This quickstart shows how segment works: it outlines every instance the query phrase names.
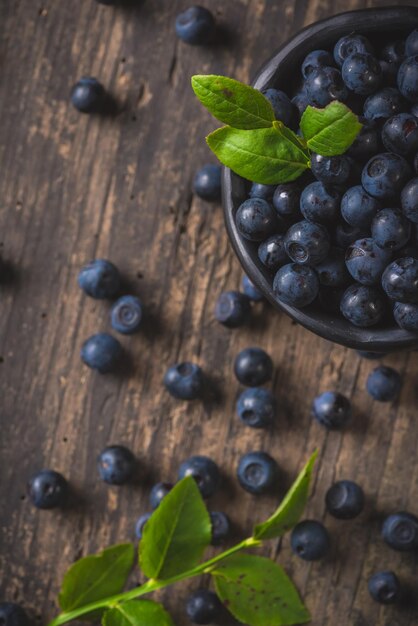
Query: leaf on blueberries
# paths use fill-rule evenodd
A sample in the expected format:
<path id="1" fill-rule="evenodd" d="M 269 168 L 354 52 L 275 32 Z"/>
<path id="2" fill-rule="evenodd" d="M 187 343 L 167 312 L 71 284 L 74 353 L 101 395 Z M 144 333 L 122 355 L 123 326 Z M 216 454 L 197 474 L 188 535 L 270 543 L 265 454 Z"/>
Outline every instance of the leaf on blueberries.
<path id="1" fill-rule="evenodd" d="M 186 477 L 177 483 L 162 501 L 145 526 L 140 544 L 140 566 L 147 577 L 157 579 L 166 579 L 191 569 L 198 563 L 206 547 L 211 543 L 211 525 L 210 518 L 205 505 L 195 481 L 192 477 Z"/>
<path id="2" fill-rule="evenodd" d="M 304 112 L 301 119 L 300 126 L 308 147 L 315 152 L 323 156 L 333 156 L 342 154 L 352 145 L 363 125 L 358 121 L 358 117 L 345 105 L 338 101 L 333 101 L 324 108 L 320 109 L 308 106 Z"/>
<path id="3" fill-rule="evenodd" d="M 215 118 L 228 125 L 238 129 L 270 128 L 275 118 L 273 109 L 270 103 L 261 92 L 236 80 L 227 77 L 214 75 L 197 75 L 192 77 L 192 87 L 197 97 Z"/>
<path id="4" fill-rule="evenodd" d="M 131 544 L 121 544 L 107 548 L 97 555 L 90 555 L 79 560 L 73 564 L 65 574 L 58 600 L 61 609 L 66 612 L 76 609 L 103 599 L 121 592 L 133 566 L 135 557 L 135 547 Z"/>
<path id="5" fill-rule="evenodd" d="M 305 508 L 309 494 L 309 490 L 312 472 L 319 451 L 315 451 L 297 478 L 281 503 L 275 512 L 269 519 L 262 523 L 255 526 L 253 534 L 254 538 L 261 540 L 279 537 L 288 531 L 297 524 L 301 517 Z"/>
<path id="6" fill-rule="evenodd" d="M 207 138 L 208 145 L 222 163 L 239 175 L 256 183 L 269 184 L 277 184 L 294 180 L 310 167 L 309 154 L 295 134 L 288 129 L 283 133 L 283 124 L 276 123 L 269 128 L 243 131 L 227 126 L 221 128 L 210 134 Z"/>
<path id="7" fill-rule="evenodd" d="M 216 591 L 220 599 L 235 618 L 249 626 L 287 626 L 305 623 L 311 619 L 309 613 L 303 604 L 295 587 L 281 567 L 274 562 L 267 558 L 242 553 L 233 556 L 220 564 L 211 573 L 214 579 Z"/>
<path id="8" fill-rule="evenodd" d="M 119 605 L 105 612 L 102 621 L 102 626 L 174 626 L 174 622 L 172 621 L 171 617 L 160 604 L 149 600 L 132 600 Z"/>

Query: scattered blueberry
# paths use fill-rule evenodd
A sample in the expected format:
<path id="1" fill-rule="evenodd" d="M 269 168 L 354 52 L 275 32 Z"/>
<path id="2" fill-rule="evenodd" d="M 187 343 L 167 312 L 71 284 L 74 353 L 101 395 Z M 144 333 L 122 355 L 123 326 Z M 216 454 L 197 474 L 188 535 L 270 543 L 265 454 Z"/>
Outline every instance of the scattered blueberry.
<path id="1" fill-rule="evenodd" d="M 274 278 L 273 285 L 273 290 L 276 298 L 291 306 L 302 308 L 312 303 L 318 295 L 319 289 L 319 280 L 315 270 L 307 266 L 303 266 L 299 264 L 294 263 L 286 265 L 279 269 Z"/>
<path id="2" fill-rule="evenodd" d="M 333 516 L 338 519 L 346 520 L 355 518 L 363 511 L 365 498 L 362 488 L 355 482 L 348 480 L 341 480 L 333 484 L 327 492 L 325 500 L 328 512 Z"/>
<path id="3" fill-rule="evenodd" d="M 400 302 L 411 303 L 418 303 L 418 260 L 411 257 L 404 257 L 396 260 L 389 264 L 385 270 L 382 277 L 382 286 L 388 297 L 393 300 Z"/>
<path id="4" fill-rule="evenodd" d="M 271 200 L 275 192 L 276 185 L 270 185 L 258 183 L 253 182 L 249 194 L 250 198 L 260 198 L 266 200 Z"/>
<path id="5" fill-rule="evenodd" d="M 348 96 L 348 92 L 343 80 L 340 71 L 332 67 L 320 67 L 313 70 L 306 79 L 306 92 L 309 104 L 316 107 L 324 107 L 334 100 L 338 100 L 344 102 Z"/>
<path id="6" fill-rule="evenodd" d="M 166 388 L 173 397 L 183 400 L 193 400 L 202 396 L 204 384 L 204 379 L 202 370 L 197 364 L 190 362 L 183 362 L 169 367 L 164 376 L 164 384 Z"/>
<path id="7" fill-rule="evenodd" d="M 118 445 L 114 445 L 104 449 L 99 456 L 97 461 L 99 474 L 102 480 L 108 484 L 113 485 L 121 485 L 127 483 L 133 476 L 136 466 L 136 459 L 134 455 L 129 449 L 124 446 Z"/>
<path id="8" fill-rule="evenodd" d="M 215 306 L 215 319 L 228 328 L 236 328 L 241 326 L 248 321 L 251 311 L 251 304 L 248 295 L 235 291 L 222 292 L 218 299 Z"/>
<path id="9" fill-rule="evenodd" d="M 399 66 L 405 58 L 405 42 L 402 40 L 395 40 L 390 42 L 383 47 L 380 53 L 380 57 L 387 62 L 395 64 Z"/>
<path id="10" fill-rule="evenodd" d="M 188 617 L 193 623 L 202 625 L 209 624 L 216 622 L 222 612 L 222 605 L 216 594 L 209 590 L 203 588 L 195 591 L 188 596 L 186 607 L 186 612 Z"/>
<path id="11" fill-rule="evenodd" d="M 206 8 L 199 6 L 192 6 L 179 14 L 176 19 L 175 26 L 176 33 L 179 39 L 188 44 L 195 45 L 203 45 L 209 43 L 213 38 L 216 27 L 215 21 L 211 12 Z"/>
<path id="12" fill-rule="evenodd" d="M 328 532 L 321 522 L 311 520 L 305 520 L 297 524 L 293 529 L 291 535 L 291 547 L 294 554 L 307 561 L 315 561 L 324 557 L 328 552 L 330 545 L 330 541 Z"/>
<path id="13" fill-rule="evenodd" d="M 270 237 L 260 244 L 258 250 L 258 256 L 260 260 L 266 268 L 272 271 L 276 271 L 280 267 L 289 261 L 285 248 L 285 244 L 284 235 L 278 234 Z"/>
<path id="14" fill-rule="evenodd" d="M 299 92 L 291 99 L 292 104 L 295 106 L 298 112 L 300 117 L 301 117 L 309 104 L 309 100 L 307 95 L 306 90 L 303 90 Z"/>
<path id="15" fill-rule="evenodd" d="M 327 230 L 320 224 L 305 220 L 303 220 L 291 226 L 285 236 L 285 250 L 290 259 L 299 264 L 304 265 L 314 265 L 319 263 L 326 258 L 330 249 L 330 242 Z"/>
<path id="16" fill-rule="evenodd" d="M 151 490 L 149 498 L 152 510 L 155 510 L 168 493 L 170 492 L 173 487 L 172 483 L 160 482 L 154 485 Z"/>
<path id="17" fill-rule="evenodd" d="M 368 393 L 376 400 L 382 402 L 389 402 L 395 400 L 399 395 L 402 383 L 400 374 L 395 370 L 389 367 L 381 365 L 377 367 L 369 374 L 366 385 Z"/>
<path id="18" fill-rule="evenodd" d="M 320 284 L 329 287 L 340 287 L 346 285 L 349 280 L 349 274 L 348 274 L 345 262 L 344 252 L 341 248 L 333 247 L 330 251 L 326 259 L 320 263 L 316 265 L 315 269 L 319 279 Z"/>
<path id="19" fill-rule="evenodd" d="M 418 55 L 408 57 L 404 60 L 399 69 L 397 79 L 399 90 L 404 97 L 411 102 L 416 103 L 418 102 Z"/>
<path id="20" fill-rule="evenodd" d="M 107 260 L 102 259 L 98 259 L 91 262 L 82 268 L 78 276 L 78 283 L 81 289 L 89 296 L 96 299 L 112 299 L 117 295 L 120 289 L 121 281 L 119 272 L 114 264 Z"/>
<path id="21" fill-rule="evenodd" d="M 345 183 L 349 180 L 352 173 L 353 164 L 349 156 L 343 155 L 329 157 L 325 157 L 314 153 L 311 157 L 311 166 L 312 172 L 319 182 L 330 184 L 340 185 Z M 336 219 L 334 215 L 332 219 Z"/>
<path id="22" fill-rule="evenodd" d="M 106 333 L 100 333 L 92 336 L 83 343 L 81 350 L 81 360 L 89 367 L 96 370 L 102 374 L 108 373 L 115 370 L 117 365 L 121 358 L 123 352 L 122 347 L 118 340 Z"/>
<path id="23" fill-rule="evenodd" d="M 364 229 L 369 228 L 372 221 L 381 206 L 378 200 L 367 193 L 360 184 L 349 188 L 342 197 L 341 204 L 341 212 L 342 216 L 347 223 L 354 227 Z"/>
<path id="24" fill-rule="evenodd" d="M 276 119 L 281 121 L 287 126 L 291 125 L 293 113 L 293 109 L 292 104 L 290 100 L 286 94 L 282 91 L 277 89 L 268 89 L 262 93 L 265 96 L 272 106 L 274 113 Z"/>
<path id="25" fill-rule="evenodd" d="M 150 518 L 152 514 L 151 512 L 147 512 L 139 517 L 135 525 L 135 534 L 137 538 L 138 539 L 142 539 L 143 532 L 145 524 L 147 523 Z"/>
<path id="26" fill-rule="evenodd" d="M 229 537 L 231 533 L 231 523 L 229 518 L 224 512 L 212 511 L 210 513 L 210 517 L 212 529 L 212 535 L 211 544 L 217 546 L 223 544 Z"/>
<path id="27" fill-rule="evenodd" d="M 46 510 L 61 507 L 65 504 L 68 494 L 68 484 L 65 478 L 59 473 L 53 470 L 44 469 L 33 475 L 28 482 L 27 487 L 27 493 L 33 505 L 37 508 Z"/>
<path id="28" fill-rule="evenodd" d="M 413 178 L 406 184 L 401 193 L 401 205 L 403 213 L 408 219 L 418 225 L 418 178 Z"/>
<path id="29" fill-rule="evenodd" d="M 300 209 L 304 217 L 308 220 L 312 222 L 326 225 L 337 221 L 339 214 L 341 196 L 337 188 L 329 185 L 327 187 L 324 183 L 317 181 L 306 186 L 301 195 L 300 204 Z"/>
<path id="30" fill-rule="evenodd" d="M 260 198 L 250 198 L 242 203 L 238 209 L 236 215 L 236 221 L 237 227 L 243 237 L 252 241 L 261 241 L 274 233 L 278 224 L 276 212 L 270 203 Z"/>
<path id="31" fill-rule="evenodd" d="M 397 209 L 387 208 L 379 211 L 374 218 L 371 227 L 371 232 L 373 239 L 378 246 L 385 250 L 398 250 L 406 244 L 410 236 L 411 230 L 411 225 L 408 219 L 403 215 L 401 211 Z"/>
<path id="32" fill-rule="evenodd" d="M 141 324 L 143 313 L 141 301 L 135 296 L 127 295 L 119 298 L 112 307 L 111 312 L 111 322 L 113 329 L 120 333 L 129 335 L 137 332 Z"/>
<path id="33" fill-rule="evenodd" d="M 7 602 L 2 602 L 0 605 L 0 624 L 3 626 L 30 626 L 30 621 L 24 609 L 19 605 L 15 603 Z"/>
<path id="34" fill-rule="evenodd" d="M 261 385 L 267 382 L 271 379 L 273 372 L 273 363 L 269 355 L 263 349 L 256 347 L 251 347 L 243 349 L 236 357 L 234 364 L 234 372 L 236 377 L 240 383 L 246 386 L 253 387 Z"/>
<path id="35" fill-rule="evenodd" d="M 218 467 L 214 461 L 207 457 L 198 455 L 191 457 L 182 463 L 179 469 L 178 476 L 179 480 L 188 476 L 192 476 L 195 480 L 202 496 L 205 498 L 211 497 L 218 487 L 220 482 L 220 473 Z"/>
<path id="36" fill-rule="evenodd" d="M 85 113 L 100 113 L 103 111 L 107 98 L 106 92 L 103 86 L 96 78 L 90 77 L 83 77 L 72 87 L 71 94 L 71 101 L 74 107 L 79 111 Z"/>
<path id="37" fill-rule="evenodd" d="M 391 253 L 379 247 L 372 238 L 366 238 L 357 241 L 347 248 L 345 257 L 346 261 L 346 266 L 351 275 L 357 282 L 367 286 L 371 286 L 379 283 L 382 275 L 391 258 Z"/>
<path id="38" fill-rule="evenodd" d="M 371 596 L 378 603 L 385 605 L 394 604 L 400 598 L 401 587 L 398 578 L 394 572 L 390 571 L 383 571 L 375 574 L 370 577 L 368 583 L 368 589 Z"/>
<path id="39" fill-rule="evenodd" d="M 273 422 L 276 412 L 276 402 L 275 398 L 271 392 L 261 387 L 253 387 L 247 389 L 240 394 L 237 403 L 237 412 L 240 419 L 245 425 L 255 428 L 266 428 Z"/>
<path id="40" fill-rule="evenodd" d="M 380 134 L 374 123 L 369 120 L 360 117 L 359 121 L 363 124 L 362 128 L 347 153 L 351 157 L 357 159 L 366 160 L 370 158 L 374 155 L 380 152 L 381 147 Z"/>
<path id="41" fill-rule="evenodd" d="M 410 113 L 400 113 L 393 116 L 386 121 L 382 130 L 382 140 L 384 145 L 387 150 L 403 156 L 415 153 L 418 149 L 418 119 Z"/>
<path id="42" fill-rule="evenodd" d="M 312 406 L 312 414 L 319 423 L 329 429 L 337 429 L 341 428 L 347 424 L 351 417 L 351 404 L 349 400 L 339 392 L 328 391 L 322 393 L 314 399 Z"/>
<path id="43" fill-rule="evenodd" d="M 314 50 L 307 55 L 302 63 L 301 69 L 303 77 L 306 79 L 311 73 L 315 69 L 322 67 L 332 66 L 334 64 L 334 60 L 332 56 L 328 51 L 322 50 Z"/>
<path id="44" fill-rule="evenodd" d="M 367 38 L 359 34 L 353 33 L 342 37 L 338 40 L 334 47 L 334 58 L 336 63 L 340 66 L 342 66 L 345 60 L 354 53 L 373 53 L 373 47 Z"/>
<path id="45" fill-rule="evenodd" d="M 399 327 L 405 330 L 412 331 L 418 331 L 418 304 L 395 302 L 393 312 L 395 320 Z"/>
<path id="46" fill-rule="evenodd" d="M 201 198 L 209 202 L 221 202 L 221 166 L 214 164 L 207 164 L 198 171 L 195 176 L 193 186 L 194 192 Z"/>
<path id="47" fill-rule="evenodd" d="M 247 275 L 244 275 L 242 279 L 242 289 L 244 294 L 251 300 L 255 302 L 259 302 L 264 300 L 264 296 L 259 289 L 258 289 Z"/>
<path id="48" fill-rule="evenodd" d="M 263 494 L 271 490 L 276 481 L 278 473 L 278 467 L 276 461 L 265 452 L 250 452 L 242 456 L 238 464 L 237 475 L 240 485 L 247 491 L 255 495 Z"/>
<path id="49" fill-rule="evenodd" d="M 369 120 L 382 120 L 390 118 L 396 114 L 404 112 L 407 106 L 405 101 L 398 89 L 391 87 L 384 87 L 384 88 L 369 96 L 366 100 L 364 106 L 364 117 Z"/>
<path id="50" fill-rule="evenodd" d="M 384 540 L 392 549 L 399 551 L 412 551 L 418 549 L 418 518 L 415 516 L 407 512 L 400 512 L 388 516 L 383 523 L 382 534 Z"/>
<path id="51" fill-rule="evenodd" d="M 385 309 L 385 303 L 380 291 L 372 287 L 354 284 L 345 291 L 341 301 L 340 310 L 344 317 L 354 325 L 360 327 L 367 327 L 375 325 L 382 319 Z"/>
<path id="52" fill-rule="evenodd" d="M 341 72 L 344 81 L 347 87 L 354 92 L 361 95 L 368 95 L 373 93 L 380 87 L 382 80 L 382 69 L 377 59 L 370 54 L 358 52 L 347 57 L 343 64 Z"/>
<path id="53" fill-rule="evenodd" d="M 370 159 L 365 166 L 362 173 L 362 184 L 367 193 L 376 198 L 386 200 L 394 198 L 401 190 L 404 185 L 410 177 L 411 170 L 406 160 L 399 155 L 392 153 L 383 153 L 375 156 Z"/>
<path id="54" fill-rule="evenodd" d="M 405 45 L 405 52 L 406 56 L 410 57 L 411 56 L 418 55 L 418 30 L 416 27 L 409 35 L 406 40 Z"/>
<path id="55" fill-rule="evenodd" d="M 286 183 L 277 186 L 273 196 L 273 205 L 280 217 L 286 219 L 295 219 L 301 217 L 300 210 L 300 202 L 301 188 L 295 183 Z"/>

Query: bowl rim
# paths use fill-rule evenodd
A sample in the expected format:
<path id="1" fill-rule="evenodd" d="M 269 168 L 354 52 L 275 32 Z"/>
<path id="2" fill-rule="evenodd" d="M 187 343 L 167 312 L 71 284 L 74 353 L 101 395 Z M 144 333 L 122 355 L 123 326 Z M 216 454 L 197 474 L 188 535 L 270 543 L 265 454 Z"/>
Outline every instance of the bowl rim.
<path id="1" fill-rule="evenodd" d="M 278 309 L 285 312 L 295 321 L 307 329 L 325 339 L 359 350 L 386 352 L 418 347 L 418 334 L 395 327 L 378 329 L 357 327 L 350 324 L 347 320 L 317 311 L 312 312 L 310 308 L 297 309 L 277 300 L 274 295 L 272 287 L 272 276 L 259 260 L 246 249 L 247 243 L 239 234 L 235 224 L 234 214 L 245 197 L 245 181 L 228 168 L 223 167 L 222 178 L 222 202 L 226 227 L 233 248 L 245 272 L 267 299 Z M 290 54 L 314 38 L 329 36 L 331 26 L 333 38 L 341 37 L 349 29 L 367 33 L 379 32 L 384 24 L 394 29 L 406 29 L 406 25 L 418 23 L 418 7 L 403 5 L 399 6 L 367 8 L 344 12 L 317 21 L 303 28 L 278 48 L 257 73 L 251 85 L 260 90 L 265 89 L 275 84 L 282 64 Z"/>

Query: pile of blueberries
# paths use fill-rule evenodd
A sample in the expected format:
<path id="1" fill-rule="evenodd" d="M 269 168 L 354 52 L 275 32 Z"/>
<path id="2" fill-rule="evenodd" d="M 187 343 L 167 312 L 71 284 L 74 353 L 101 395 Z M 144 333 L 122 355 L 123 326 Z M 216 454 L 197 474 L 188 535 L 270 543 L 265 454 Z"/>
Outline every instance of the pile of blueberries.
<path id="1" fill-rule="evenodd" d="M 307 106 L 324 107 L 333 100 L 343 101 L 360 117 L 363 127 L 347 154 L 331 157 L 312 155 L 311 171 L 295 182 L 275 186 L 252 183 L 248 197 L 238 209 L 235 218 L 238 230 L 257 254 L 260 261 L 272 275 L 273 291 L 278 300 L 299 309 L 313 304 L 333 315 L 341 313 L 354 326 L 368 327 L 383 323 L 390 325 L 394 319 L 402 329 L 418 331 L 418 28 L 405 39 L 390 41 L 378 51 L 364 35 L 350 34 L 338 40 L 332 53 L 326 50 L 314 50 L 304 59 L 302 66 L 303 84 L 292 100 L 281 90 L 267 89 L 264 94 L 272 104 L 276 117 L 294 129 L 298 129 L 300 117 Z"/>

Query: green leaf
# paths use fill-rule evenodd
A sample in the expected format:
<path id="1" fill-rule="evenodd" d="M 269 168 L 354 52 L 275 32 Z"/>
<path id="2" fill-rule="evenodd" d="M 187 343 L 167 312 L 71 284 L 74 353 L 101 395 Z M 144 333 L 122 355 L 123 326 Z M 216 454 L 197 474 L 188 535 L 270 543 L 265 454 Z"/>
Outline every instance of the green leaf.
<path id="1" fill-rule="evenodd" d="M 333 101 L 324 108 L 320 109 L 308 106 L 302 116 L 300 124 L 301 130 L 309 148 L 315 152 L 323 156 L 331 156 L 343 154 L 352 144 L 356 138 L 362 127 L 356 115 L 345 105 L 338 101 Z"/>
<path id="2" fill-rule="evenodd" d="M 162 501 L 145 526 L 140 544 L 140 564 L 143 571 L 149 578 L 162 579 L 174 576 L 194 567 L 199 561 L 205 549 L 211 541 L 211 525 L 210 518 L 195 481 L 192 477 L 186 477 L 178 483 Z"/>
<path id="3" fill-rule="evenodd" d="M 269 519 L 262 523 L 255 526 L 253 535 L 255 539 L 263 540 L 279 537 L 288 531 L 297 524 L 305 508 L 309 493 L 310 482 L 315 461 L 319 451 L 315 451 L 303 469 L 279 506 L 275 512 Z"/>
<path id="4" fill-rule="evenodd" d="M 59 598 L 59 604 L 62 610 L 67 612 L 103 599 L 121 592 L 133 566 L 135 557 L 135 547 L 131 544 L 121 544 L 107 548 L 97 555 L 91 555 L 81 559 L 73 564 L 65 574 Z"/>
<path id="5" fill-rule="evenodd" d="M 219 129 L 210 134 L 207 138 L 208 145 L 222 163 L 241 176 L 255 182 L 265 184 L 277 184 L 294 180 L 310 167 L 309 154 L 298 139 L 290 136 L 291 131 L 287 128 L 285 134 L 281 126 L 276 124 L 270 128 L 243 131 L 226 126 Z"/>
<path id="6" fill-rule="evenodd" d="M 174 626 L 174 622 L 172 621 L 171 617 L 160 604 L 149 600 L 132 600 L 119 605 L 107 611 L 104 615 L 102 621 L 102 626 Z"/>
<path id="7" fill-rule="evenodd" d="M 226 608 L 239 620 L 250 626 L 281 626 L 305 623 L 311 619 L 309 613 L 301 601 L 298 592 L 281 567 L 274 562 L 267 558 L 242 553 L 233 556 L 221 564 L 211 573 L 214 578 L 216 591 Z"/>
<path id="8" fill-rule="evenodd" d="M 273 108 L 270 103 L 261 92 L 249 86 L 228 77 L 213 75 L 197 75 L 192 77 L 192 87 L 197 97 L 215 118 L 228 125 L 238 129 L 253 129 L 270 127 L 275 119 Z"/>

